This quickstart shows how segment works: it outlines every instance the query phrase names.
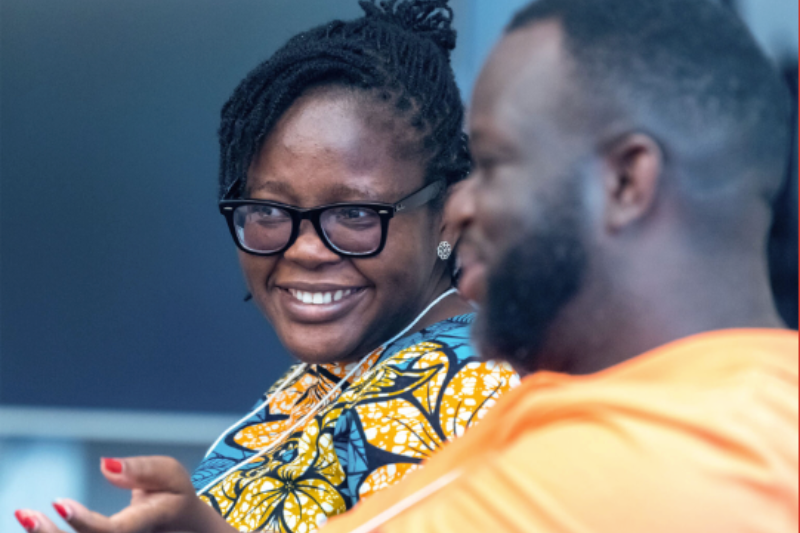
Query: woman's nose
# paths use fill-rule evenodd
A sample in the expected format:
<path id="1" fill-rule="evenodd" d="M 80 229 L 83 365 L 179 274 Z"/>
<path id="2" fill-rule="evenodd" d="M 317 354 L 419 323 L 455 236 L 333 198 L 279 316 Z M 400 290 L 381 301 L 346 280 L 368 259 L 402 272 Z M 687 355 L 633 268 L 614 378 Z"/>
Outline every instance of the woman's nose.
<path id="1" fill-rule="evenodd" d="M 307 268 L 313 269 L 323 264 L 333 263 L 341 261 L 343 258 L 328 248 L 318 234 L 313 224 L 308 220 L 303 220 L 300 225 L 297 238 L 293 244 L 283 253 L 284 258 L 302 265 Z"/>

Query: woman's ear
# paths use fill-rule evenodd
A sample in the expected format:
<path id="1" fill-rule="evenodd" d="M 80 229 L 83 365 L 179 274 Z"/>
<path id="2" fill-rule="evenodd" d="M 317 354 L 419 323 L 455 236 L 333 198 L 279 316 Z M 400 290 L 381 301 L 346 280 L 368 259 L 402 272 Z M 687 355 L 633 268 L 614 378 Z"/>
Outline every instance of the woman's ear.
<path id="1" fill-rule="evenodd" d="M 608 229 L 613 232 L 619 231 L 628 225 L 646 216 L 653 206 L 659 188 L 664 165 L 664 154 L 659 144 L 649 135 L 642 133 L 631 133 L 616 140 L 606 149 L 605 164 L 606 170 L 604 178 L 605 204 L 605 222 Z"/>

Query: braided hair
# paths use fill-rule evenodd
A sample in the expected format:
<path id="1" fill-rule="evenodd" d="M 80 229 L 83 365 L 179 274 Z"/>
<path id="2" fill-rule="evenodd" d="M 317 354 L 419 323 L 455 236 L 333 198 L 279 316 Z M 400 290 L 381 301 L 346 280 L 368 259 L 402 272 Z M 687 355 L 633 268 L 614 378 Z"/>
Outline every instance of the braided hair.
<path id="1" fill-rule="evenodd" d="M 417 150 L 423 157 L 426 183 L 443 178 L 448 186 L 461 180 L 469 173 L 471 165 L 466 136 L 463 132 L 464 110 L 450 62 L 450 51 L 455 47 L 456 33 L 451 26 L 453 13 L 446 0 L 361 0 L 364 16 L 349 22 L 336 20 L 301 33 L 292 38 L 270 58 L 251 71 L 239 85 L 222 109 L 219 136 L 221 154 L 219 180 L 220 194 L 241 194 L 248 168 L 265 139 L 284 113 L 304 91 L 319 85 L 343 86 L 349 90 L 364 92 L 404 121 L 418 142 Z"/>

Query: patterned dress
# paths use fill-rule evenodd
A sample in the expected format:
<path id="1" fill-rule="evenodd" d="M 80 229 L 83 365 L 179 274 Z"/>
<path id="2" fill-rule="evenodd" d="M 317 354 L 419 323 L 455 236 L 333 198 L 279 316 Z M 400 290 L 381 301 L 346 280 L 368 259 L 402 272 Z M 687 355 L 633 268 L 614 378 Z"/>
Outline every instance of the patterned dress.
<path id="1" fill-rule="evenodd" d="M 200 497 L 223 515 L 230 524 L 241 531 L 273 531 L 300 533 L 314 532 L 326 519 L 350 509 L 357 501 L 399 481 L 446 442 L 457 437 L 483 417 L 499 396 L 520 382 L 509 365 L 480 361 L 469 344 L 469 328 L 474 315 L 464 315 L 444 320 L 372 353 L 320 410 L 319 402 L 359 363 L 310 365 L 259 411 L 224 436 L 206 456 L 192 477 L 198 491 L 239 463 L 245 463 L 206 490 Z M 316 410 L 315 414 L 264 456 L 254 457 L 259 450 L 271 444 L 299 421 Z M 263 402 L 285 378 L 280 379 L 265 395 Z M 291 376 L 295 365 L 284 377 Z"/>

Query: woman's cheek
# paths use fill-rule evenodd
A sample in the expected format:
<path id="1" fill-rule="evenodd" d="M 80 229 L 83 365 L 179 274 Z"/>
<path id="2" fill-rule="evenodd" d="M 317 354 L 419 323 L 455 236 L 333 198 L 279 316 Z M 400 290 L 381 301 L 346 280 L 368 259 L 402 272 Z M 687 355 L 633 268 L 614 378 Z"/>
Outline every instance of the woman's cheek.
<path id="1" fill-rule="evenodd" d="M 255 256 L 239 251 L 239 260 L 246 286 L 248 291 L 263 312 L 265 311 L 264 306 L 264 300 L 269 297 L 268 290 L 270 277 L 275 267 L 277 260 L 276 258 Z"/>

